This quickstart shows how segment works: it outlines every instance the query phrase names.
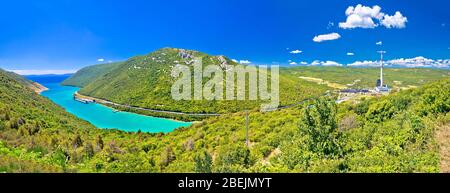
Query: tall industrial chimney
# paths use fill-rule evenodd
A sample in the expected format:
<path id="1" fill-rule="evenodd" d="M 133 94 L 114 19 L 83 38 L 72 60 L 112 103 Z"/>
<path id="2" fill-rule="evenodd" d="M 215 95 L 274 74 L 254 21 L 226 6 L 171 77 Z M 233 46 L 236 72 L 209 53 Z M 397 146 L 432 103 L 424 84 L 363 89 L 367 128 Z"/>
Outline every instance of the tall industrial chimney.
<path id="1" fill-rule="evenodd" d="M 386 51 L 378 51 L 378 54 L 379 52 L 381 56 L 380 65 L 380 88 L 383 88 L 384 87 L 383 74 L 383 66 L 384 68 L 383 59 L 383 55 L 384 53 L 385 55 Z"/>

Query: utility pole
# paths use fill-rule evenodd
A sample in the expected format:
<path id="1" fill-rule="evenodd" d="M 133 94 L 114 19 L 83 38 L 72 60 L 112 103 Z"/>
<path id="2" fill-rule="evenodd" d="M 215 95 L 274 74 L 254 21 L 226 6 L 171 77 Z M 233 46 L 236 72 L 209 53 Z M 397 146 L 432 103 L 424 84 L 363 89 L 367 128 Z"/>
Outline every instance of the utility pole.
<path id="1" fill-rule="evenodd" d="M 246 144 L 248 148 L 249 146 L 249 112 L 247 109 L 246 114 Z"/>

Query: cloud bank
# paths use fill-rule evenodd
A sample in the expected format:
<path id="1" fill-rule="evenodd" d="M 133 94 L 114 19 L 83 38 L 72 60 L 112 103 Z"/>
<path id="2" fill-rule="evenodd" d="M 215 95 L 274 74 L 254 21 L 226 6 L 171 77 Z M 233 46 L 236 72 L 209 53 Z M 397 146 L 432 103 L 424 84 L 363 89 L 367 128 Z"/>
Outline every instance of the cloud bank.
<path id="1" fill-rule="evenodd" d="M 322 61 L 317 60 L 313 61 L 310 65 L 309 63 L 309 66 L 343 66 L 343 65 L 334 61 Z"/>
<path id="2" fill-rule="evenodd" d="M 450 59 L 440 59 L 436 60 L 430 59 L 420 56 L 417 56 L 419 57 L 405 59 L 405 58 L 396 59 L 385 61 L 385 66 L 390 67 L 398 67 L 417 68 L 450 68 Z M 358 67 L 377 67 L 380 65 L 379 61 L 356 61 L 356 62 L 349 64 L 347 64 L 347 66 Z"/>
<path id="3" fill-rule="evenodd" d="M 58 75 L 67 74 L 71 74 L 77 72 L 77 70 L 6 70 L 22 75 L 46 75 L 51 74 Z"/>
<path id="4" fill-rule="evenodd" d="M 423 57 L 424 56 L 419 56 L 412 58 L 402 58 L 384 61 L 384 66 L 387 67 L 410 68 L 433 68 L 450 69 L 450 59 L 439 59 L 435 60 Z M 303 62 L 298 63 L 305 66 L 337 66 L 360 67 L 379 67 L 380 65 L 379 61 L 363 60 L 365 61 L 356 61 L 352 63 L 347 64 L 343 64 L 333 61 L 327 61 L 315 60 L 311 63 Z"/>

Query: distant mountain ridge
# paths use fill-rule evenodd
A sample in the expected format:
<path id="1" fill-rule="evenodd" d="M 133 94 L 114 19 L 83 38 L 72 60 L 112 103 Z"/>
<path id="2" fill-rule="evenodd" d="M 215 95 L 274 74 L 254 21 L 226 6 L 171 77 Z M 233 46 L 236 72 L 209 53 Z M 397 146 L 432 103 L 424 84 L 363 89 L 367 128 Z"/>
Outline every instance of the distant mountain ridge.
<path id="1" fill-rule="evenodd" d="M 62 82 L 63 85 L 81 87 L 83 87 L 92 82 L 97 78 L 101 77 L 114 69 L 123 63 L 124 62 L 115 62 L 117 63 L 113 63 L 101 64 L 87 67 L 80 70 L 67 79 Z"/>

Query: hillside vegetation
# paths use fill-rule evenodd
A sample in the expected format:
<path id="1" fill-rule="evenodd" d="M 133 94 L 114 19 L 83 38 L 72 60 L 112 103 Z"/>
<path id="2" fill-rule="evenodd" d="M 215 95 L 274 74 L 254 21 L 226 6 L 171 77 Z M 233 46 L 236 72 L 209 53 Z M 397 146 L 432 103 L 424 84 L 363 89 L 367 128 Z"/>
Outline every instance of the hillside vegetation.
<path id="1" fill-rule="evenodd" d="M 321 97 L 305 105 L 268 113 L 250 112 L 250 147 L 245 147 L 245 116 L 241 113 L 229 114 L 204 120 L 189 127 L 178 129 L 168 134 L 129 133 L 113 130 L 98 130 L 85 121 L 79 120 L 45 98 L 38 95 L 6 73 L 0 70 L 0 171 L 11 172 L 440 172 L 439 146 L 434 137 L 435 129 L 449 124 L 450 98 L 450 79 L 445 79 L 413 89 L 378 98 L 369 99 L 357 104 L 348 103 L 336 105 L 333 98 Z"/>
<path id="2" fill-rule="evenodd" d="M 293 78 L 297 78 L 301 77 L 306 80 L 311 80 L 311 82 L 317 82 L 317 79 L 320 80 L 336 84 L 347 88 L 364 89 L 374 89 L 376 82 L 380 75 L 380 68 L 363 68 L 341 67 L 313 67 L 309 66 L 307 67 L 291 67 L 282 69 L 281 72 L 284 76 L 288 76 Z M 384 79 L 385 83 L 395 90 L 412 88 L 444 78 L 450 78 L 450 70 L 445 70 L 425 68 L 384 68 Z M 312 78 L 314 79 L 307 79 Z"/>
<path id="3" fill-rule="evenodd" d="M 83 87 L 92 82 L 98 78 L 100 78 L 104 76 L 122 64 L 122 62 L 118 62 L 114 63 L 102 64 L 86 67 L 80 70 L 69 78 L 63 81 L 62 84 L 65 85 L 70 86 Z"/>
<path id="4" fill-rule="evenodd" d="M 196 51 L 171 48 L 164 48 L 143 56 L 136 56 L 122 63 L 100 65 L 84 68 L 62 83 L 68 85 L 82 87 L 79 94 L 106 100 L 120 104 L 156 110 L 170 111 L 188 113 L 217 113 L 221 114 L 239 112 L 245 110 L 257 110 L 264 101 L 224 101 L 190 100 L 174 101 L 171 96 L 171 87 L 176 80 L 171 73 L 172 68 L 178 64 L 192 64 L 195 57 L 202 57 L 203 67 L 212 64 L 220 66 L 225 69 L 229 66 L 240 65 L 223 56 L 212 56 Z M 306 99 L 320 96 L 328 90 L 335 90 L 347 88 L 358 88 L 373 89 L 379 76 L 379 69 L 375 68 L 318 67 L 285 67 L 280 69 L 280 106 L 284 106 L 297 103 Z M 423 69 L 398 69 L 386 68 L 385 73 L 385 79 L 388 85 L 395 90 L 401 90 L 413 88 L 437 80 L 450 77 L 449 70 Z M 155 116 L 166 117 L 183 120 L 199 120 L 195 117 L 176 115 L 116 107 L 122 110 Z M 204 78 L 203 83 L 210 79 Z"/>
<path id="5" fill-rule="evenodd" d="M 250 110 L 259 108 L 261 103 L 267 103 L 267 101 L 257 100 L 259 101 L 236 101 L 216 100 L 212 101 L 204 100 L 189 100 L 177 101 L 171 98 L 171 87 L 177 79 L 171 74 L 172 68 L 179 64 L 187 65 L 191 67 L 194 59 L 200 56 L 204 67 L 208 65 L 218 65 L 225 70 L 240 65 L 229 59 L 223 56 L 212 56 L 196 51 L 171 48 L 164 48 L 143 56 L 137 56 L 132 58 L 86 85 L 80 90 L 80 94 L 107 100 L 121 104 L 158 110 L 172 111 L 188 113 L 231 113 L 249 109 Z M 329 87 L 298 79 L 292 79 L 281 76 L 280 81 L 280 102 L 282 106 L 292 104 L 302 100 L 320 95 L 326 91 Z M 69 80 L 75 80 L 79 77 L 83 77 L 87 74 L 97 74 L 95 73 L 89 73 L 91 69 L 86 67 Z M 202 83 L 206 83 L 210 79 L 204 78 Z M 84 85 L 73 81 L 72 85 Z M 245 89 L 248 91 L 248 84 Z M 63 83 L 67 84 L 68 80 Z"/>

